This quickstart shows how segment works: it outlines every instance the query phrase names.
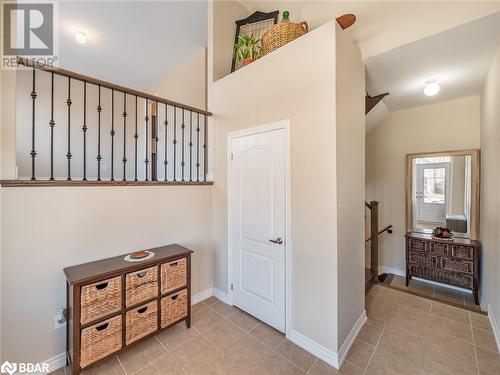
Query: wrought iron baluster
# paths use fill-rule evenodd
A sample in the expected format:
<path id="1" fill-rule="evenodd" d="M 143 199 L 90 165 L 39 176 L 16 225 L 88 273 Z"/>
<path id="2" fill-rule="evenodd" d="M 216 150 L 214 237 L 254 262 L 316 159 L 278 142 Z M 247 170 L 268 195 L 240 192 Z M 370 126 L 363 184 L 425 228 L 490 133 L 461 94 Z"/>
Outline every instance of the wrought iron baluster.
<path id="1" fill-rule="evenodd" d="M 101 87 L 99 84 L 98 89 L 98 107 L 97 105 L 98 121 L 97 123 L 98 127 L 98 136 L 97 140 L 98 144 L 97 151 L 97 158 L 96 156 L 97 164 L 97 180 L 101 182 L 101 163 L 102 157 L 100 152 L 101 148 L 100 149 L 101 141 L 100 137 L 101 135 L 101 114 L 102 110 L 101 101 Z"/>
<path id="2" fill-rule="evenodd" d="M 183 107 L 182 110 L 182 120 L 181 131 L 182 133 L 181 138 L 182 142 L 181 149 L 181 171 L 182 169 L 181 176 L 181 180 L 184 181 L 185 157 L 184 158 L 185 139 L 184 135 L 185 131 L 185 111 Z"/>
<path id="3" fill-rule="evenodd" d="M 207 117 L 204 113 L 204 141 L 203 145 L 204 153 L 204 181 L 207 181 L 208 163 L 208 157 L 207 138 L 208 134 L 207 121 Z"/>
<path id="4" fill-rule="evenodd" d="M 174 110 L 173 137 L 173 180 L 175 183 L 176 179 L 176 146 L 177 142 L 176 135 L 176 126 L 177 118 L 176 120 L 177 114 L 177 108 L 178 107 L 174 106 Z"/>
<path id="5" fill-rule="evenodd" d="M 165 133 L 164 138 L 165 136 L 164 147 L 164 180 L 167 181 L 167 172 L 168 162 L 167 158 L 168 144 L 167 140 L 168 126 L 168 106 L 169 105 L 165 104 L 165 119 L 164 123 L 165 127 Z"/>
<path id="6" fill-rule="evenodd" d="M 153 125 L 155 130 L 154 131 L 154 138 L 155 152 L 153 156 L 154 162 L 153 167 L 154 165 L 154 171 L 152 171 L 152 176 L 154 181 L 158 181 L 158 143 L 159 139 L 158 135 L 159 127 L 159 119 L 158 115 L 159 107 L 159 103 L 155 101 L 155 121 Z"/>
<path id="7" fill-rule="evenodd" d="M 71 79 L 72 78 L 68 77 L 68 98 L 66 102 L 67 104 L 68 126 L 68 148 L 67 153 L 68 165 L 67 170 L 68 168 L 68 175 L 67 180 L 70 181 L 71 179 L 71 160 L 72 156 L 71 151 L 71 106 L 72 103 L 71 98 Z"/>
<path id="8" fill-rule="evenodd" d="M 197 171 L 197 181 L 200 181 L 199 178 L 200 157 L 200 138 L 199 140 L 200 132 L 200 128 L 199 113 L 197 113 L 197 129 L 196 127 L 197 135 L 197 161 L 196 165 Z"/>
<path id="9" fill-rule="evenodd" d="M 135 176 L 134 180 L 138 182 L 138 136 L 139 138 L 138 131 L 138 98 L 136 94 L 135 99 L 135 132 L 134 136 L 135 142 L 135 153 L 134 174 Z"/>
<path id="10" fill-rule="evenodd" d="M 36 90 L 36 76 L 35 69 L 33 66 L 32 77 L 32 90 L 31 94 L 32 102 L 32 127 L 31 152 L 30 152 L 32 164 L 32 173 L 31 180 L 36 180 L 35 165 L 35 159 L 37 154 L 35 148 L 35 111 L 36 105 L 35 103 L 37 95 Z"/>
<path id="11" fill-rule="evenodd" d="M 148 126 L 149 118 L 148 113 L 149 101 L 147 97 L 146 99 L 146 106 L 145 125 L 145 181 L 148 181 L 148 165 L 149 161 L 148 156 L 148 145 L 149 141 L 148 132 Z"/>
<path id="12" fill-rule="evenodd" d="M 84 81 L 83 86 L 84 91 L 83 94 L 84 98 L 83 99 L 83 124 L 82 128 L 83 134 L 83 180 L 85 181 L 87 180 L 86 175 L 86 140 L 87 126 L 86 121 L 87 101 L 86 103 L 87 97 L 87 83 L 88 82 Z"/>
<path id="13" fill-rule="evenodd" d="M 52 71 L 51 76 L 51 118 L 49 122 L 50 130 L 50 180 L 54 180 L 54 165 L 53 161 L 54 153 L 54 128 L 55 124 L 54 117 L 54 74 Z"/>
<path id="14" fill-rule="evenodd" d="M 114 91 L 112 88 L 111 107 L 111 129 L 110 133 L 111 137 L 111 181 L 114 181 L 114 138 L 115 134 L 114 125 L 114 119 L 115 115 L 114 110 Z"/>
<path id="15" fill-rule="evenodd" d="M 123 114 L 122 112 L 123 120 L 123 160 L 122 158 L 123 166 L 123 181 L 126 181 L 126 165 L 127 161 L 126 154 L 126 119 L 127 115 L 126 108 L 126 94 L 127 93 L 123 92 Z"/>
<path id="16" fill-rule="evenodd" d="M 192 115 L 192 111 L 190 111 L 190 131 L 189 144 L 190 160 L 189 164 L 190 174 L 190 181 L 194 181 L 192 179 L 192 148 L 193 144 L 192 139 L 192 120 L 193 122 Z"/>

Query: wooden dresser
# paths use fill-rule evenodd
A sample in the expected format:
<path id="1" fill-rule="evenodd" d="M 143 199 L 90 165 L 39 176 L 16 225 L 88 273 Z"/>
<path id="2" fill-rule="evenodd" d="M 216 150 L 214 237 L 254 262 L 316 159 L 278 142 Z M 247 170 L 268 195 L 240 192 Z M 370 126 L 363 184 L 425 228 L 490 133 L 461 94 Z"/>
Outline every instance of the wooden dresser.
<path id="1" fill-rule="evenodd" d="M 124 255 L 70 267 L 64 269 L 67 280 L 67 359 L 71 366 L 74 375 L 87 368 L 154 335 L 159 331 L 166 329 L 184 320 L 189 329 L 191 320 L 191 250 L 178 245 L 170 245 L 149 250 L 155 253 L 153 258 L 139 262 L 129 262 L 124 260 Z"/>
<path id="2" fill-rule="evenodd" d="M 471 290 L 473 291 L 475 303 L 479 305 L 478 289 L 479 291 L 479 275 L 480 245 L 478 241 L 457 238 L 452 241 L 434 239 L 431 235 L 413 232 L 409 232 L 405 235 L 406 239 L 406 286 L 413 276 L 434 281 L 448 284 Z"/>

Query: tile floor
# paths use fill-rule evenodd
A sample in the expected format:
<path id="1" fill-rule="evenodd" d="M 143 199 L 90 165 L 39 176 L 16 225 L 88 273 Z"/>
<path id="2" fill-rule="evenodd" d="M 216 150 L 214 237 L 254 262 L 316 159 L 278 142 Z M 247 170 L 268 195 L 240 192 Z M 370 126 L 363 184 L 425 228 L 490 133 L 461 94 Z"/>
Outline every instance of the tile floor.
<path id="1" fill-rule="evenodd" d="M 376 286 L 368 293 L 366 301 L 368 320 L 353 345 L 340 371 L 336 370 L 314 356 L 285 339 L 284 335 L 247 314 L 212 297 L 194 306 L 192 328 L 187 331 L 184 322 L 83 373 L 113 375 L 136 374 L 253 374 L 261 375 L 274 374 L 307 374 L 311 375 L 352 374 L 500 374 L 500 358 L 488 320 L 485 316 L 428 300 L 381 286 Z M 56 374 L 63 375 L 66 369 L 59 369 Z"/>
<path id="2" fill-rule="evenodd" d="M 481 311 L 481 307 L 474 303 L 472 293 L 468 293 L 444 287 L 438 286 L 415 279 L 411 280 L 409 286 L 406 288 L 406 278 L 395 275 L 389 285 L 396 288 L 410 291 L 424 297 L 429 297 L 457 306 L 463 306 L 473 311 Z"/>

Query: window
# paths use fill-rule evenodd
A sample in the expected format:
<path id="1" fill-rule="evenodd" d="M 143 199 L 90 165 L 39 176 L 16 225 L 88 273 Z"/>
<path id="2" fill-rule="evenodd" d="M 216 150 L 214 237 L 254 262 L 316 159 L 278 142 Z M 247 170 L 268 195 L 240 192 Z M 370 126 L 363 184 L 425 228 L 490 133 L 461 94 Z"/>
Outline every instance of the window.
<path id="1" fill-rule="evenodd" d="M 445 168 L 424 168 L 424 203 L 430 203 L 445 204 Z"/>

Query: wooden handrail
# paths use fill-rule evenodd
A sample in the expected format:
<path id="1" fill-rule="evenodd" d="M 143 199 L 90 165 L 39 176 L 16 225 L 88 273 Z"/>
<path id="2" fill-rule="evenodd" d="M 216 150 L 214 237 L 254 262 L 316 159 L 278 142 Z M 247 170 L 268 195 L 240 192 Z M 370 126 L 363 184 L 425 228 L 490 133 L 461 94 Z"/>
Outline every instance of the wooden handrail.
<path id="1" fill-rule="evenodd" d="M 389 225 L 387 226 L 383 229 L 378 232 L 377 235 L 380 235 L 384 233 L 385 232 L 392 233 L 392 229 L 393 225 Z M 372 238 L 373 237 L 371 237 L 366 240 L 365 239 L 365 243 L 369 242 Z"/>
<path id="2" fill-rule="evenodd" d="M 88 76 L 61 68 L 40 63 L 32 59 L 18 57 L 17 59 L 19 64 L 26 66 L 53 73 L 62 76 L 67 77 L 99 86 L 128 94 L 142 98 L 169 105 L 178 108 L 183 109 L 208 116 L 212 116 L 211 112 L 193 107 L 146 93 L 109 82 L 101 80 Z"/>

